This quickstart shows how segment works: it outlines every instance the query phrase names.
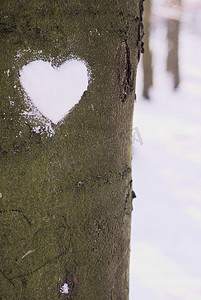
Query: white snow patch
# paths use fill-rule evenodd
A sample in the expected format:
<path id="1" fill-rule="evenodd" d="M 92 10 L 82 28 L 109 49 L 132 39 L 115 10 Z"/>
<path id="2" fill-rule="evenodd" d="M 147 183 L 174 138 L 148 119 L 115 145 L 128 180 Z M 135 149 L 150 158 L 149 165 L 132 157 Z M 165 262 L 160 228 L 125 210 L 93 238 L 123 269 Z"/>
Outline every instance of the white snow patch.
<path id="1" fill-rule="evenodd" d="M 6 73 L 9 78 L 10 72 L 9 68 L 8 70 L 3 73 Z"/>
<path id="2" fill-rule="evenodd" d="M 25 97 L 25 100 L 26 102 L 29 106 L 29 110 L 25 111 L 22 112 L 21 115 L 22 116 L 28 119 L 31 119 L 32 123 L 33 123 L 32 128 L 32 129 L 34 132 L 42 134 L 44 132 L 46 132 L 49 137 L 53 136 L 55 133 L 54 129 L 53 129 L 51 121 L 45 118 L 33 105 L 27 97 Z M 42 122 L 42 126 L 40 126 L 39 127 L 38 122 Z"/>
<path id="3" fill-rule="evenodd" d="M 67 114 L 79 101 L 84 93 L 87 89 L 89 80 L 87 68 L 85 62 L 76 59 L 67 61 L 58 68 L 53 68 L 50 63 L 40 60 L 32 61 L 21 69 L 20 74 L 20 81 L 30 102 L 32 112 L 38 119 L 38 115 L 33 107 L 37 109 L 43 116 L 55 124 L 62 120 Z"/>
<path id="4" fill-rule="evenodd" d="M 61 287 L 60 292 L 63 294 L 69 294 L 69 287 L 67 283 L 63 283 L 65 284 Z"/>
<path id="5" fill-rule="evenodd" d="M 31 53 L 32 52 L 30 48 L 26 48 L 28 49 L 18 50 L 15 58 L 17 60 L 21 58 L 22 56 L 23 58 L 23 55 L 27 53 Z M 40 51 L 42 51 L 40 50 L 38 51 L 33 51 L 34 54 L 41 53 Z"/>

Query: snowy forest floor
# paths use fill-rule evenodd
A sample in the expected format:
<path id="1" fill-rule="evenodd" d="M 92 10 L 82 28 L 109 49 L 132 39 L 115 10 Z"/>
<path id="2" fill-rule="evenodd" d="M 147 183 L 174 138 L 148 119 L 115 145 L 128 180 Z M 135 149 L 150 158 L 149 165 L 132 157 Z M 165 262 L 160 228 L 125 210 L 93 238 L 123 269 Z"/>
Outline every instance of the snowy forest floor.
<path id="1" fill-rule="evenodd" d="M 183 8 L 179 15 L 180 24 L 179 45 L 180 86 L 174 91 L 171 74 L 166 72 L 167 43 L 167 31 L 166 24 L 167 16 L 160 16 L 164 10 L 163 1 L 153 1 L 152 12 L 152 26 L 150 40 L 150 45 L 153 56 L 153 62 L 154 84 L 150 92 L 151 100 L 145 100 L 142 96 L 143 75 L 141 63 L 138 68 L 137 89 L 137 100 L 135 104 L 134 123 L 134 128 L 137 127 L 143 140 L 143 145 L 134 140 L 133 147 L 133 174 L 134 190 L 137 196 L 133 204 L 131 250 L 130 285 L 130 300 L 201 300 L 201 294 L 201 57 L 200 53 L 201 45 L 201 5 L 198 0 L 182 0 Z"/>

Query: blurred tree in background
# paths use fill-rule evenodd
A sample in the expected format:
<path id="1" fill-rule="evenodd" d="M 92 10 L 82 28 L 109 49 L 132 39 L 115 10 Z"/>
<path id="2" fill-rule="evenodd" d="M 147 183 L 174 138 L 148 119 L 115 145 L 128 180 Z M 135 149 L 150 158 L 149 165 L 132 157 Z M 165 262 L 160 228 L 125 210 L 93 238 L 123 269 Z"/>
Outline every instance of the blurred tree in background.
<path id="1" fill-rule="evenodd" d="M 152 55 L 151 50 L 149 44 L 150 39 L 151 21 L 151 0 L 146 0 L 144 3 L 144 11 L 143 18 L 144 28 L 145 34 L 143 39 L 145 52 L 144 51 L 142 62 L 143 60 L 143 69 L 144 79 L 143 92 L 143 96 L 145 99 L 149 99 L 149 90 L 150 88 L 153 84 L 153 80 L 152 61 Z"/>
<path id="2" fill-rule="evenodd" d="M 181 8 L 182 0 L 173 0 L 166 2 L 162 2 L 162 11 L 161 15 L 156 16 L 161 18 L 166 25 L 167 29 L 167 55 L 166 70 L 172 74 L 174 83 L 175 90 L 179 85 L 180 81 L 179 66 L 179 37 L 180 21 L 177 15 Z M 151 9 L 154 2 L 153 0 L 146 0 L 144 6 L 144 29 L 145 33 L 144 38 L 144 48 L 145 50 L 143 56 L 143 90 L 142 94 L 145 99 L 150 99 L 150 89 L 154 83 L 154 74 L 153 76 L 154 69 L 154 65 L 152 57 L 152 50 L 150 46 L 151 35 L 154 25 L 155 19 L 154 21 L 152 11 Z M 156 25 L 159 26 L 159 24 Z"/>
<path id="3" fill-rule="evenodd" d="M 171 72 L 173 76 L 174 86 L 175 90 L 179 85 L 180 81 L 179 66 L 179 35 L 180 23 L 179 19 L 174 19 L 169 18 L 168 20 L 167 18 L 167 30 L 168 48 L 167 67 L 167 71 Z M 174 5 L 179 6 L 181 5 L 181 0 L 174 0 Z"/>

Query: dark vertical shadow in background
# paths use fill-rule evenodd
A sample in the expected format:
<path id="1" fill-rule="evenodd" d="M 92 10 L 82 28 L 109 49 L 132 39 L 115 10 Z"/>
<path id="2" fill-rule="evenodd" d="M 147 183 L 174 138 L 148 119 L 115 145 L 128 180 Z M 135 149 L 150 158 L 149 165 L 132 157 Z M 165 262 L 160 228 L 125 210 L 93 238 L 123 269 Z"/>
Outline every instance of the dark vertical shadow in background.
<path id="1" fill-rule="evenodd" d="M 166 18 L 167 30 L 167 38 L 168 54 L 167 59 L 166 68 L 168 72 L 172 73 L 173 77 L 174 85 L 174 89 L 177 89 L 180 83 L 179 60 L 179 39 L 180 21 L 172 16 L 167 14 Z M 149 90 L 153 83 L 153 76 L 152 57 L 152 53 L 149 44 L 151 28 L 151 0 L 146 0 L 144 3 L 144 16 L 143 14 L 144 30 L 145 34 L 143 39 L 145 52 L 144 52 L 142 61 L 143 63 L 143 72 L 144 76 L 143 87 L 143 97 L 148 100 L 150 100 L 150 95 Z M 169 7 L 174 9 L 174 5 L 178 10 L 181 5 L 182 0 L 174 0 L 171 2 L 172 6 Z"/>
<path id="2" fill-rule="evenodd" d="M 151 11 L 151 0 L 146 0 L 144 3 L 144 19 L 143 17 L 144 25 L 144 29 L 145 33 L 144 38 L 144 44 L 145 52 L 143 55 L 143 68 L 144 80 L 143 93 L 143 97 L 146 99 L 150 99 L 149 93 L 149 89 L 153 84 L 153 80 L 152 61 L 152 54 L 149 45 L 149 41 L 151 22 L 150 23 Z"/>
<path id="3" fill-rule="evenodd" d="M 174 85 L 175 90 L 179 85 L 180 82 L 179 65 L 178 51 L 179 45 L 179 32 L 180 24 L 179 20 L 173 19 L 168 19 L 167 22 L 167 30 L 168 48 L 167 67 L 167 71 L 173 73 Z M 175 3 L 176 4 L 179 6 L 181 4 L 181 0 L 176 0 Z"/>

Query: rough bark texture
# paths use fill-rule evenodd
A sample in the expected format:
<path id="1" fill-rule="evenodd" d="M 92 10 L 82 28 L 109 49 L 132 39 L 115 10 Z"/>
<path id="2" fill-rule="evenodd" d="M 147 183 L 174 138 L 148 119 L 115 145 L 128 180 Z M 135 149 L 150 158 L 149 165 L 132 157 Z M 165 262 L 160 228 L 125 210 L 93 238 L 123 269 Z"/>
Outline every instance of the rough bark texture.
<path id="1" fill-rule="evenodd" d="M 0 143 L 1 176 L 0 183 L 0 300 L 25 300 L 64 299 L 87 300 L 128 299 L 128 279 L 130 227 L 132 204 L 131 153 L 131 138 L 135 80 L 139 46 L 139 28 L 141 21 L 141 9 L 142 1 L 124 0 L 109 1 L 73 0 L 1 0 L 0 43 L 0 98 L 0 126 L 1 130 Z M 27 107 L 19 80 L 19 70 L 27 63 L 37 59 L 50 60 L 55 67 L 73 56 L 86 60 L 91 70 L 91 81 L 87 90 L 78 104 L 67 116 L 61 124 L 54 126 L 55 134 L 50 136 L 43 132 L 36 133 L 33 129 L 34 121 L 21 114 Z M 60 294 L 60 287 L 67 282 L 70 290 L 68 295 Z"/>

